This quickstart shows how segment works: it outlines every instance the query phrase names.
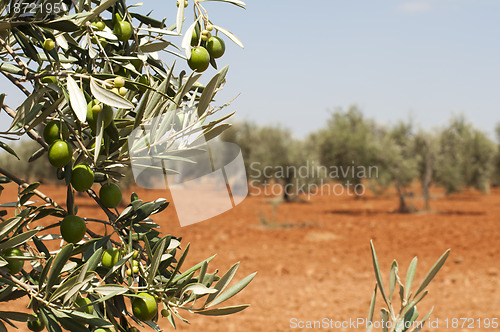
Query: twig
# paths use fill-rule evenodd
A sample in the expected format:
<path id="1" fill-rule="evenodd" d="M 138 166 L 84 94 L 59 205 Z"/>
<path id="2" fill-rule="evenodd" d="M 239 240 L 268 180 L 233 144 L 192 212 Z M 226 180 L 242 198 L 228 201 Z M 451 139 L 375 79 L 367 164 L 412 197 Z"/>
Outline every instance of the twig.
<path id="1" fill-rule="evenodd" d="M 24 188 L 28 187 L 30 185 L 24 181 L 11 173 L 8 171 L 0 167 L 0 173 L 5 175 L 8 178 L 12 180 L 20 186 Z M 33 193 L 42 199 L 46 202 L 57 208 L 62 208 L 59 204 L 38 190 L 36 189 L 32 191 L 34 192 Z"/>
<path id="2" fill-rule="evenodd" d="M 15 283 L 28 292 L 30 295 L 35 296 L 37 295 L 37 293 L 34 288 L 34 287 L 23 282 L 18 279 L 10 274 L 1 270 L 0 271 L 0 275 L 1 275 L 5 278 Z"/>
<path id="3" fill-rule="evenodd" d="M 6 43 L 6 41 L 0 37 L 0 45 L 2 45 L 13 58 L 18 64 L 22 69 L 25 76 L 28 76 L 29 72 L 29 71 L 25 63 L 20 59 L 18 55 L 15 54 L 15 53 L 8 43 Z"/>
<path id="4" fill-rule="evenodd" d="M 90 79 L 91 76 L 87 74 L 83 74 L 75 73 L 64 71 L 52 71 L 48 72 L 34 73 L 30 72 L 26 77 L 18 79 L 21 82 L 25 82 L 49 76 L 54 76 L 65 77 L 70 76 L 78 78 Z"/>
<path id="5" fill-rule="evenodd" d="M 30 129 L 27 133 L 30 138 L 36 141 L 46 150 L 48 150 L 49 146 L 48 145 L 43 139 L 34 129 Z M 5 104 L 2 104 L 2 108 L 4 109 L 7 114 L 13 118 L 16 116 L 17 112 Z M 30 127 L 26 125 L 24 128 L 27 129 Z"/>
<path id="6" fill-rule="evenodd" d="M 32 286 L 23 282 L 10 274 L 0 270 L 0 275 L 16 284 L 21 288 L 27 291 L 30 296 L 35 298 L 39 301 L 43 302 L 46 305 L 55 308 L 63 308 L 59 306 L 54 304 L 47 301 L 43 298 L 40 295 L 35 289 L 36 288 Z"/>
<path id="7" fill-rule="evenodd" d="M 100 50 L 104 55 L 105 58 L 109 64 L 109 67 L 111 71 L 111 74 L 114 74 L 113 67 L 109 58 L 100 41 L 98 37 L 95 33 L 91 24 L 88 20 L 86 23 L 87 28 L 91 31 L 97 43 Z M 91 47 L 93 46 L 89 45 L 87 46 Z"/>
<path id="8" fill-rule="evenodd" d="M 21 84 L 19 80 L 6 71 L 0 70 L 1 73 L 5 76 L 15 85 L 27 96 L 30 96 L 30 92 Z"/>
<path id="9" fill-rule="evenodd" d="M 78 144 L 86 156 L 90 156 L 90 154 L 83 143 L 80 139 L 80 135 L 76 132 L 72 126 L 68 126 L 70 132 L 72 133 Z"/>
<path id="10" fill-rule="evenodd" d="M 86 232 L 93 238 L 102 238 L 102 236 L 94 232 L 87 228 Z M 118 246 L 122 244 L 121 243 L 110 238 L 109 240 L 114 244 Z M 85 218 L 83 219 L 88 219 L 86 218 Z"/>
<path id="11" fill-rule="evenodd" d="M 110 221 L 112 226 L 118 217 L 117 215 L 113 213 L 113 212 L 103 205 L 99 198 L 96 194 L 92 189 L 88 189 L 90 190 L 87 190 L 87 195 L 88 193 L 89 197 L 93 198 L 96 202 L 106 214 Z"/>

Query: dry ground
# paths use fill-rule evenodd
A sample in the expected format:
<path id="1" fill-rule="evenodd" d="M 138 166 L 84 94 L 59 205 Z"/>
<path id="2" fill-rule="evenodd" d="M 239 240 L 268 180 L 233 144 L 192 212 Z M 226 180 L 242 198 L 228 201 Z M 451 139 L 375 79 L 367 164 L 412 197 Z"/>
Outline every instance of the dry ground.
<path id="1" fill-rule="evenodd" d="M 231 300 L 231 304 L 250 303 L 251 307 L 237 315 L 217 318 L 208 318 L 186 314 L 192 325 L 178 323 L 178 331 L 290 331 L 292 318 L 302 321 L 328 319 L 339 322 L 366 316 L 375 281 L 368 242 L 373 238 L 385 279 L 393 259 L 398 260 L 403 280 L 409 263 L 414 256 L 418 256 L 419 263 L 415 284 L 419 283 L 437 258 L 448 248 L 453 249 L 449 259 L 429 288 L 430 292 L 420 309 L 423 314 L 434 304 L 433 320 L 439 319 L 439 327 L 425 330 L 438 331 L 467 331 L 465 327 L 451 328 L 451 318 L 474 318 L 475 322 L 469 330 L 489 331 L 494 329 L 479 328 L 478 319 L 500 318 L 500 190 L 496 189 L 489 195 L 470 191 L 446 197 L 435 190 L 431 206 L 434 212 L 405 215 L 394 213 L 398 201 L 392 193 L 382 197 L 367 196 L 356 201 L 350 197 L 314 196 L 309 203 L 281 204 L 277 211 L 277 228 L 266 228 L 260 223 L 259 216 L 270 217 L 272 208 L 266 197 L 249 197 L 234 209 L 207 221 L 181 228 L 172 206 L 156 217 L 164 232 L 183 237 L 184 245 L 191 241 L 191 251 L 185 266 L 192 265 L 215 253 L 219 254 L 209 267 L 209 273 L 216 268 L 223 272 L 237 261 L 242 262 L 236 278 L 241 278 L 257 270 L 258 274 L 248 288 Z M 87 197 L 77 197 L 81 216 L 101 214 Z M 64 189 L 42 185 L 41 190 L 50 194 L 59 202 L 64 202 Z M 152 200 L 160 196 L 166 196 L 162 192 L 138 190 L 140 198 Z M 0 310 L 24 309 L 26 305 L 18 301 L 14 303 L 0 303 Z M 15 192 L 15 188 L 9 187 L 0 198 L 3 203 Z M 365 329 L 333 328 L 339 331 L 362 331 Z M 412 200 L 415 205 L 422 206 L 422 201 L 417 197 Z M 171 329 L 164 319 L 160 324 L 167 330 Z M 449 318 L 450 326 L 446 328 L 445 318 Z"/>

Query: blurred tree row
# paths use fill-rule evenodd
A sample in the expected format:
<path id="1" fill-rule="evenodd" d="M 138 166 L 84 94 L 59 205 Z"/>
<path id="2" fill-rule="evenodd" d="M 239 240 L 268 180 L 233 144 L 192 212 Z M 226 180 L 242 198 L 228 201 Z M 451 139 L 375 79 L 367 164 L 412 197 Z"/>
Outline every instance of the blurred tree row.
<path id="1" fill-rule="evenodd" d="M 275 125 L 263 126 L 248 122 L 236 124 L 223 135 L 222 139 L 236 143 L 242 148 L 250 183 L 256 182 L 264 185 L 270 181 L 279 182 L 283 185 L 291 185 L 295 188 L 304 184 L 317 184 L 332 180 L 352 188 L 361 183 L 365 184 L 376 194 L 380 194 L 393 185 L 399 197 L 399 211 L 403 213 L 413 212 L 417 209 L 406 201 L 411 194 L 410 185 L 416 181 L 420 183 L 426 211 L 430 209 L 430 197 L 429 190 L 431 186 L 442 187 L 447 194 L 472 188 L 488 193 L 491 185 L 500 187 L 500 145 L 496 143 L 462 116 L 453 117 L 446 126 L 432 130 L 419 129 L 410 121 L 401 121 L 393 125 L 380 125 L 372 119 L 366 118 L 357 106 L 352 106 L 347 110 L 335 109 L 325 126 L 301 140 L 295 138 L 288 129 Z M 300 174 L 285 171 L 288 167 L 298 169 L 302 166 L 304 173 Z M 282 197 L 287 201 L 291 200 L 289 192 L 285 190 Z M 500 124 L 497 128 L 497 138 L 500 143 Z M 305 188 L 319 188 L 313 185 Z M 376 171 L 369 173 L 370 167 Z"/>
<path id="2" fill-rule="evenodd" d="M 354 188 L 363 182 L 376 194 L 382 193 L 392 185 L 399 196 L 399 212 L 414 212 L 415 207 L 407 203 L 407 197 L 412 194 L 408 187 L 417 180 L 420 184 L 426 210 L 430 209 L 430 186 L 443 187 L 448 194 L 472 187 L 488 194 L 490 186 L 500 186 L 500 146 L 462 116 L 452 118 L 446 126 L 433 130 L 418 129 L 411 121 L 401 121 L 391 126 L 378 124 L 372 119 L 366 118 L 357 106 L 351 106 L 348 110 L 334 109 L 325 127 L 301 139 L 294 138 L 290 130 L 278 125 L 259 125 L 249 122 L 236 123 L 221 136 L 223 140 L 236 143 L 241 147 L 250 183 L 265 184 L 271 181 L 289 187 L 282 192 L 284 201 L 294 200 L 293 193 L 318 189 L 320 185 L 332 179 L 346 187 Z M 0 156 L 0 166 L 14 166 L 29 179 L 36 180 L 42 179 L 46 182 L 56 182 L 56 176 L 45 158 L 40 158 L 29 164 L 21 162 L 9 154 L 3 152 Z M 21 142 L 16 149 L 21 160 L 27 161 L 38 148 L 33 142 Z M 500 143 L 500 124 L 496 128 L 497 140 Z M 368 175 L 370 167 L 377 170 Z M 353 191 L 358 198 L 357 191 Z"/>

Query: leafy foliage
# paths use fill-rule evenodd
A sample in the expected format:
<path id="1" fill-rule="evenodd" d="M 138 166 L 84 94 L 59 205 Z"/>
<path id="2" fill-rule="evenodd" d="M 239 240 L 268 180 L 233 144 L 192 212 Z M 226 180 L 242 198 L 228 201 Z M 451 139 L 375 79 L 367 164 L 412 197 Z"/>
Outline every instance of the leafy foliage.
<path id="1" fill-rule="evenodd" d="M 399 276 L 399 266 L 395 259 L 391 265 L 389 277 L 389 288 L 385 288 L 383 281 L 379 263 L 373 242 L 370 242 L 376 283 L 375 289 L 372 298 L 368 318 L 369 323 L 366 332 L 371 332 L 373 329 L 373 320 L 377 291 L 379 291 L 386 306 L 380 310 L 382 331 L 387 332 L 417 332 L 421 330 L 432 313 L 433 309 L 418 321 L 420 314 L 417 309 L 417 304 L 419 304 L 428 293 L 427 287 L 442 267 L 450 254 L 450 248 L 443 254 L 430 269 L 418 288 L 413 294 L 411 290 L 416 272 L 418 259 L 415 256 L 408 268 L 404 285 Z M 400 307 L 399 311 L 395 309 L 394 292 L 399 288 Z"/>
<path id="2" fill-rule="evenodd" d="M 345 112 L 339 109 L 333 113 L 325 128 L 319 133 L 319 145 L 318 147 L 321 164 L 328 166 L 335 166 L 345 170 L 355 166 L 363 166 L 367 168 L 372 165 L 375 159 L 375 139 L 378 135 L 375 123 L 371 120 L 365 119 L 360 109 L 356 106 L 352 106 Z M 361 183 L 362 179 L 357 172 L 340 172 L 337 181 L 354 186 Z"/>
<path id="3" fill-rule="evenodd" d="M 174 72 L 175 60 L 171 66 L 159 58 L 159 51 L 182 60 L 188 60 L 192 44 L 184 42 L 186 57 L 167 38 L 180 35 L 184 21 L 184 6 L 178 6 L 175 22 L 167 27 L 166 19 L 160 20 L 134 11 L 137 5 L 127 6 L 124 0 L 81 1 L 70 4 L 48 2 L 30 12 L 22 1 L 0 1 L 0 72 L 27 97 L 15 110 L 5 103 L 5 94 L 0 95 L 1 108 L 13 118 L 9 131 L 0 133 L 0 138 L 11 139 L 28 136 L 40 146 L 29 158 L 24 151 L 20 155 L 24 169 L 9 162 L 1 163 L 2 183 L 13 181 L 19 185 L 18 198 L 13 202 L 0 204 L 0 254 L 11 248 L 20 248 L 22 255 L 0 258 L 0 302 L 29 296 L 29 306 L 36 315 L 4 311 L 0 316 L 0 330 L 6 330 L 5 324 L 16 327 L 17 322 L 36 322 L 51 331 L 84 331 L 113 327 L 117 331 L 134 331 L 146 325 L 159 331 L 158 320 L 163 315 L 175 328 L 177 319 L 187 323 L 180 310 L 203 315 L 228 315 L 245 309 L 248 305 L 224 307 L 218 306 L 238 293 L 250 283 L 255 273 L 229 286 L 238 268 L 238 262 L 223 276 L 208 272 L 208 265 L 214 255 L 189 268 L 183 267 L 190 246 L 181 247 L 180 238 L 162 234 L 151 217 L 167 208 L 169 203 L 163 198 L 145 203 L 136 193 L 122 200 L 126 202 L 122 210 L 107 208 L 93 189 L 85 191 L 107 215 L 106 221 L 83 216 L 86 223 L 86 236 L 81 242 L 64 244 L 58 231 L 64 216 L 78 215 L 78 199 L 71 185 L 73 165 L 89 164 L 96 184 L 121 182 L 130 161 L 128 137 L 135 128 L 154 124 L 161 128 L 162 138 L 174 125 L 181 134 L 203 136 L 208 140 L 218 135 L 230 125 L 221 123 L 226 117 L 208 121 L 219 110 L 210 105 L 215 95 L 224 85 L 227 67 L 222 68 L 205 87 L 199 81 L 201 73 Z M 40 183 L 23 180 L 18 175 L 48 153 L 61 140 L 71 146 L 74 152 L 68 163 L 56 169 L 45 163 L 44 168 L 67 186 L 65 206 L 48 197 L 38 189 Z M 191 40 L 194 26 L 214 29 L 241 46 L 241 42 L 227 30 L 212 24 L 201 0 L 193 0 L 194 22 L 185 34 L 184 40 Z M 152 320 L 140 321 L 128 305 L 142 293 L 149 293 L 160 305 L 160 312 L 153 312 Z M 65 125 L 70 132 L 58 134 L 47 143 L 38 132 L 52 120 Z M 193 108 L 196 114 L 185 121 L 178 121 L 183 108 Z M 21 260 L 26 263 L 20 273 L 9 268 L 11 260 Z M 0 147 L 16 158 L 20 158 L 12 146 L 2 142 Z M 105 234 L 98 234 L 93 231 L 96 224 L 104 225 Z M 27 173 L 32 178 L 45 178 L 46 173 Z M 240 7 L 246 6 L 242 1 L 225 1 Z M 103 256 L 110 252 L 115 253 L 103 263 Z M 205 41 L 200 38 L 195 43 L 203 48 Z M 211 65 L 217 69 L 215 59 L 210 58 Z M 168 142 L 173 143 L 174 137 L 166 135 Z M 41 202 L 32 201 L 33 197 L 42 198 Z"/>
<path id="4" fill-rule="evenodd" d="M 448 193 L 454 192 L 466 187 L 472 187 L 487 192 L 489 187 L 489 181 L 493 168 L 493 162 L 495 154 L 494 145 L 485 134 L 475 129 L 463 117 L 459 117 L 452 120 L 449 126 L 443 130 L 440 136 L 437 163 L 439 166 L 436 170 L 436 176 L 440 184 L 444 186 Z"/>

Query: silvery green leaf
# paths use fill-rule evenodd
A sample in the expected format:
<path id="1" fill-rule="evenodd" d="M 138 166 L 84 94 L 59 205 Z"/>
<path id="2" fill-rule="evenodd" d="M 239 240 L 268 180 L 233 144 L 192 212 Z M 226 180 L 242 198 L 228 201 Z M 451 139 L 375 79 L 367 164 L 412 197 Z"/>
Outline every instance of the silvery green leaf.
<path id="1" fill-rule="evenodd" d="M 101 145 L 104 131 L 103 124 L 103 111 L 99 112 L 97 117 L 96 132 L 97 130 L 95 145 L 96 147 L 100 147 Z M 99 153 L 95 152 L 94 155 L 94 164 L 96 164 L 99 156 Z"/>
<path id="2" fill-rule="evenodd" d="M 47 116 L 54 112 L 65 99 L 63 95 L 61 97 L 52 103 L 33 121 L 31 123 L 27 129 L 28 131 L 34 128 L 47 118 Z M 58 86 L 56 87 L 60 90 Z"/>
<path id="3" fill-rule="evenodd" d="M 184 4 L 181 0 L 180 2 L 181 2 L 178 7 L 176 19 L 176 25 L 178 34 L 180 35 L 182 30 L 182 27 L 184 19 Z"/>
<path id="4" fill-rule="evenodd" d="M 376 279 L 382 296 L 382 297 L 388 306 L 389 302 L 386 295 L 383 284 L 378 261 L 375 249 L 372 241 L 370 241 L 371 250 L 372 254 L 373 265 Z"/>
<path id="5" fill-rule="evenodd" d="M 392 303 L 392 298 L 393 294 L 396 284 L 397 277 L 398 271 L 398 265 L 396 261 L 397 260 L 394 260 L 391 266 L 389 277 L 389 299 Z"/>
<path id="6" fill-rule="evenodd" d="M 427 287 L 427 286 L 432 280 L 437 273 L 444 264 L 450 253 L 450 249 L 448 249 L 438 260 L 433 266 L 428 273 L 415 294 L 414 298 L 415 297 Z"/>
<path id="7" fill-rule="evenodd" d="M 78 60 L 78 59 L 72 56 L 67 56 L 61 53 L 58 53 L 59 61 L 62 64 L 68 64 L 71 66 L 72 63 Z M 48 62 L 49 61 L 50 61 L 47 57 L 45 53 L 39 53 L 38 55 L 40 59 L 40 60 Z"/>
<path id="8" fill-rule="evenodd" d="M 380 311 L 381 321 L 381 326 L 383 321 L 383 329 L 381 329 L 385 332 L 388 332 L 388 328 L 386 323 L 384 323 L 389 321 L 389 319 L 390 313 L 384 308 L 383 307 Z"/>
<path id="9" fill-rule="evenodd" d="M 148 273 L 148 284 L 152 284 L 158 270 L 159 265 L 161 262 L 161 257 L 164 252 L 166 243 L 166 238 L 162 238 L 158 246 L 155 251 L 153 257 L 150 257 L 151 263 Z"/>
<path id="10" fill-rule="evenodd" d="M 96 99 L 105 104 L 113 107 L 127 109 L 133 109 L 134 105 L 129 101 L 121 96 L 100 86 L 95 79 L 91 77 L 90 82 L 90 87 L 92 94 Z"/>
<path id="11" fill-rule="evenodd" d="M 98 54 L 98 52 L 91 46 L 89 46 L 88 50 L 89 56 L 91 59 L 95 59 Z"/>
<path id="12" fill-rule="evenodd" d="M 179 34 L 175 32 L 170 31 L 165 29 L 155 28 L 138 28 L 138 30 L 151 32 L 161 34 L 176 36 L 180 35 Z"/>
<path id="13" fill-rule="evenodd" d="M 405 292 L 405 297 L 408 297 L 414 278 L 416 272 L 417 264 L 418 260 L 417 257 L 414 257 L 410 264 L 406 275 L 405 286 L 406 291 Z"/>
<path id="14" fill-rule="evenodd" d="M 64 265 L 63 270 L 62 268 L 61 273 L 67 272 L 72 270 L 78 266 L 79 265 L 75 262 L 68 262 L 68 263 Z"/>
<path id="15" fill-rule="evenodd" d="M 49 302 L 52 302 L 56 300 L 60 297 L 64 295 L 72 288 L 78 283 L 78 276 L 73 276 L 73 277 L 65 279 L 64 281 L 57 289 L 52 295 L 49 300 Z"/>
<path id="16" fill-rule="evenodd" d="M 404 316 L 404 327 L 403 331 L 408 331 L 408 328 L 414 325 L 414 323 L 418 317 L 420 315 L 419 314 L 417 309 L 415 305 L 412 309 L 407 312 Z"/>
<path id="17" fill-rule="evenodd" d="M 71 76 L 67 76 L 67 87 L 69 95 L 70 100 L 70 104 L 78 119 L 82 123 L 86 123 L 87 105 L 84 94 L 76 82 Z"/>
<path id="18" fill-rule="evenodd" d="M 93 288 L 93 291 L 104 296 L 110 295 L 111 294 L 118 295 L 126 293 L 129 290 L 126 287 L 117 285 L 102 285 L 104 286 L 100 286 Z"/>
<path id="19" fill-rule="evenodd" d="M 38 233 L 39 229 L 34 229 L 32 230 L 26 231 L 13 237 L 6 241 L 0 244 L 0 250 L 7 248 L 14 247 L 16 247 L 28 241 L 29 240 Z"/>
<path id="20" fill-rule="evenodd" d="M 9 131 L 16 127 L 20 128 L 25 125 L 25 120 L 27 116 L 31 109 L 35 107 L 44 96 L 48 89 L 46 88 L 42 88 L 37 90 L 28 97 L 24 101 L 16 110 L 17 112 L 14 118 L 8 131 Z"/>
<path id="21" fill-rule="evenodd" d="M 240 292 L 243 289 L 251 282 L 257 273 L 258 272 L 254 272 L 237 283 L 216 297 L 214 301 L 210 303 L 207 307 L 210 307 L 221 303 L 229 299 Z"/>
<path id="22" fill-rule="evenodd" d="M 19 160 L 20 160 L 16 153 L 10 146 L 5 143 L 0 141 L 0 147 L 4 149 L 5 151 L 14 156 Z"/>
<path id="23" fill-rule="evenodd" d="M 64 294 L 63 303 L 66 303 L 69 299 L 73 297 L 93 279 L 95 278 L 95 273 L 93 272 L 86 272 L 83 276 L 83 277 L 82 281 L 79 275 L 78 278 L 78 282 Z"/>
<path id="24" fill-rule="evenodd" d="M 61 66 L 66 70 L 70 70 L 72 68 L 72 64 L 71 63 L 67 63 L 61 62 Z"/>
<path id="25" fill-rule="evenodd" d="M 17 65 L 16 64 L 6 63 L 6 62 L 0 64 L 0 69 L 9 73 L 18 75 L 22 75 L 23 73 L 23 69 Z"/>
<path id="26" fill-rule="evenodd" d="M 197 24 L 199 19 L 197 19 L 190 25 L 185 34 L 181 43 L 181 47 L 185 49 L 186 58 L 190 60 L 191 54 L 191 43 L 192 35 L 196 25 Z"/>
<path id="27" fill-rule="evenodd" d="M 201 117 L 205 112 L 213 98 L 215 94 L 220 75 L 218 72 L 211 80 L 204 89 L 199 101 L 198 106 L 198 116 Z"/>
<path id="28" fill-rule="evenodd" d="M 118 39 L 115 34 L 113 34 L 111 30 L 108 28 L 101 31 L 98 31 L 94 30 L 94 33 L 98 36 L 106 39 L 112 41 L 118 41 Z"/>
<path id="29" fill-rule="evenodd" d="M 242 48 L 244 48 L 244 46 L 242 43 L 234 34 L 227 30 L 221 27 L 217 26 L 214 25 L 214 28 L 222 33 L 232 40 L 235 43 Z"/>
<path id="30" fill-rule="evenodd" d="M 369 314 L 368 317 L 368 321 L 371 322 L 374 320 L 373 319 L 374 311 L 376 298 L 377 288 L 378 287 L 376 283 L 375 286 L 374 290 L 370 304 Z M 373 325 L 370 322 L 370 327 Z"/>
<path id="31" fill-rule="evenodd" d="M 161 42 L 153 43 L 148 43 L 144 45 L 141 45 L 141 50 L 146 53 L 155 52 L 160 51 L 164 49 L 171 44 L 170 42 L 166 41 L 159 41 Z"/>
<path id="32" fill-rule="evenodd" d="M 198 283 L 194 284 L 191 284 L 185 287 L 182 292 L 181 294 L 183 294 L 190 291 L 194 294 L 196 295 L 200 295 L 211 294 L 217 292 L 217 289 L 211 288 L 209 288 L 202 284 Z"/>
<path id="33" fill-rule="evenodd" d="M 164 261 L 172 257 L 174 257 L 170 254 L 163 254 L 160 259 L 162 261 Z"/>
<path id="34" fill-rule="evenodd" d="M 54 286 L 57 280 L 60 275 L 61 271 L 70 257 L 73 250 L 73 244 L 70 243 L 63 247 L 56 256 L 52 265 L 48 279 L 46 287 L 46 294 L 45 298 L 48 298 L 52 290 L 52 286 Z"/>
<path id="35" fill-rule="evenodd" d="M 213 309 L 200 311 L 195 311 L 194 313 L 202 315 L 211 316 L 219 316 L 233 314 L 241 311 L 250 306 L 246 304 L 243 305 L 241 305 L 226 307 Z"/>
<path id="36" fill-rule="evenodd" d="M 21 322 L 27 322 L 30 317 L 32 317 L 32 315 L 31 314 L 13 311 L 0 311 L 0 317 L 2 317 L 7 319 L 16 321 Z"/>
<path id="37" fill-rule="evenodd" d="M 204 262 L 200 269 L 199 275 L 198 276 L 198 280 L 199 282 L 203 282 L 205 277 L 208 265 L 208 263 Z"/>
<path id="38" fill-rule="evenodd" d="M 218 126 L 205 131 L 194 141 L 193 141 L 192 145 L 200 144 L 204 142 L 205 141 L 207 142 L 213 139 L 218 136 L 223 132 L 231 127 L 231 125 L 229 124 L 222 124 Z"/>
<path id="39" fill-rule="evenodd" d="M 207 299 L 205 303 L 205 305 L 209 303 L 215 299 L 217 295 L 225 289 L 225 288 L 230 282 L 234 276 L 239 266 L 239 263 L 235 263 L 219 280 L 214 287 L 214 288 L 218 290 L 218 292 L 210 295 Z"/>
<path id="40" fill-rule="evenodd" d="M 81 26 L 86 22 L 91 20 L 110 7 L 118 0 L 104 0 L 102 1 L 101 1 L 99 6 L 93 8 L 90 12 L 83 14 L 79 14 L 75 15 L 75 20 L 76 18 L 75 24 L 79 26 Z"/>
<path id="41" fill-rule="evenodd" d="M 114 326 L 107 321 L 94 315 L 88 314 L 87 313 L 74 310 L 65 310 L 65 309 L 58 311 L 52 309 L 54 313 L 58 318 L 62 318 L 69 317 L 73 320 L 78 321 L 83 324 L 90 324 L 94 326 L 104 327 L 108 327 L 110 328 Z M 84 331 L 89 331 L 86 327 Z"/>
<path id="42" fill-rule="evenodd" d="M 61 235 L 57 234 L 46 234 L 38 237 L 40 241 L 41 240 L 43 241 L 52 240 L 61 239 L 62 237 Z"/>
<path id="43" fill-rule="evenodd" d="M 126 255 L 113 266 L 108 272 L 103 279 L 104 280 L 108 278 L 110 276 L 125 264 L 129 259 L 129 258 L 133 256 L 134 252 L 130 252 L 130 253 Z"/>
<path id="44" fill-rule="evenodd" d="M 175 239 L 171 239 L 169 244 L 168 245 L 167 250 L 171 250 L 178 247 L 180 244 L 180 242 L 179 241 Z"/>
<path id="45" fill-rule="evenodd" d="M 401 304 L 404 305 L 405 303 L 405 289 L 404 285 L 399 281 L 401 280 L 398 280 L 399 288 L 399 292 Z"/>
<path id="46" fill-rule="evenodd" d="M 59 46 L 65 50 L 67 50 L 69 46 L 68 45 L 67 41 L 63 34 L 59 34 L 54 38 L 56 38 L 56 42 L 58 46 Z"/>

